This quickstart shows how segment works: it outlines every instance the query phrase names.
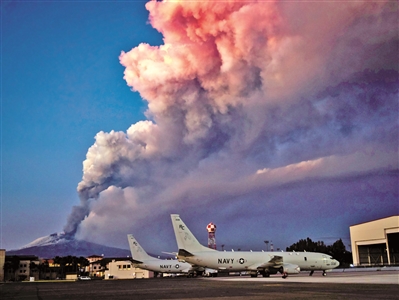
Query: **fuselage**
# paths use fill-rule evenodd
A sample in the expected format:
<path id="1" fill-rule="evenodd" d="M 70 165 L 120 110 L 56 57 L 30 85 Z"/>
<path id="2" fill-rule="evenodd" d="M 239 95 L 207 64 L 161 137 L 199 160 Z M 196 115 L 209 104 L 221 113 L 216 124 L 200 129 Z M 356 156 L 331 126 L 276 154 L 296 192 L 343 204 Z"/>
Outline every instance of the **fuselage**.
<path id="1" fill-rule="evenodd" d="M 236 252 L 218 251 L 207 251 L 194 253 L 193 256 L 178 257 L 187 262 L 204 267 L 220 270 L 239 271 L 249 271 L 254 270 L 279 268 L 273 260 L 274 259 L 282 258 L 282 263 L 296 265 L 302 270 L 327 270 L 336 268 L 340 263 L 327 254 L 314 252 L 256 252 L 240 251 Z"/>
<path id="2" fill-rule="evenodd" d="M 171 260 L 161 259 L 157 259 L 156 258 L 149 260 L 145 260 L 143 263 L 135 264 L 134 263 L 135 267 L 161 273 L 188 273 L 192 268 L 191 264 L 187 263 L 181 262 L 175 259 Z"/>

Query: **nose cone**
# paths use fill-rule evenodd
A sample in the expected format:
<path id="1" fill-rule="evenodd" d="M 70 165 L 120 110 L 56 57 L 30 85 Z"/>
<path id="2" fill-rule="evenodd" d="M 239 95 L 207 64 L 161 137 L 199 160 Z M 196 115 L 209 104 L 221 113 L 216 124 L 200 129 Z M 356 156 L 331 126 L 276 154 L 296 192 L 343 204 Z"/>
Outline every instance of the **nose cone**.
<path id="1" fill-rule="evenodd" d="M 336 267 L 337 267 L 341 264 L 340 263 L 339 261 L 334 259 L 333 262 L 334 260 L 335 266 Z"/>

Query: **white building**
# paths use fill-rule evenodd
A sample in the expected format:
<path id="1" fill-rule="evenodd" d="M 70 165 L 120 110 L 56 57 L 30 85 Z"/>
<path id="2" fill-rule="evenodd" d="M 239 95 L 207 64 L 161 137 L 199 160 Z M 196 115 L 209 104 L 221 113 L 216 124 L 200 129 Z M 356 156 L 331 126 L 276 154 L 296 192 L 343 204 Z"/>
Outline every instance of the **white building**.
<path id="1" fill-rule="evenodd" d="M 133 279 L 146 278 L 150 278 L 154 276 L 153 272 L 133 267 L 132 261 L 127 260 L 113 260 L 107 265 L 107 269 L 105 272 L 105 279 Z"/>
<path id="2" fill-rule="evenodd" d="M 399 265 L 399 215 L 350 226 L 351 248 L 352 249 L 353 263 L 355 266 L 362 265 L 368 266 L 377 265 Z"/>

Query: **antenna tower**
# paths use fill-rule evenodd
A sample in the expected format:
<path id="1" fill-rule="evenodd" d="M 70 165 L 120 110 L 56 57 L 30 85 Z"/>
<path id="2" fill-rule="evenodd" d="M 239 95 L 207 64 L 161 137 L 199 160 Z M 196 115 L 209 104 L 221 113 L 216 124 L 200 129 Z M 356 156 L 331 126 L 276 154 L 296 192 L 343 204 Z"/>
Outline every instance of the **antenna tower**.
<path id="1" fill-rule="evenodd" d="M 208 247 L 216 250 L 216 237 L 215 239 L 216 225 L 212 222 L 207 225 L 208 237 Z"/>

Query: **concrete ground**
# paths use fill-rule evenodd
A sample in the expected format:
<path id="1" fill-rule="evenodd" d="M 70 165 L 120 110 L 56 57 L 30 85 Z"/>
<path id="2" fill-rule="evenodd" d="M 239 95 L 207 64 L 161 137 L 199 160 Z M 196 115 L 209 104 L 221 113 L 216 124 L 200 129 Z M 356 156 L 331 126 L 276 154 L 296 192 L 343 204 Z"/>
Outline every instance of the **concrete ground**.
<path id="1" fill-rule="evenodd" d="M 206 299 L 227 300 L 251 299 L 257 300 L 264 299 L 398 299 L 399 291 L 399 271 L 379 271 L 377 272 L 331 272 L 324 278 L 319 271 L 310 277 L 307 273 L 289 276 L 286 280 L 277 275 L 266 278 L 253 278 L 246 276 L 207 278 L 192 278 L 178 277 L 126 280 L 99 280 L 68 282 L 63 281 L 55 282 L 34 282 L 4 283 L 0 285 L 0 296 L 1 300 L 16 299 L 30 300 L 35 299 L 43 300 L 64 299 L 179 299 L 185 300 Z"/>
<path id="2" fill-rule="evenodd" d="M 287 282 L 308 283 L 337 283 L 372 284 L 399 284 L 399 271 L 394 270 L 386 271 L 382 271 L 379 269 L 374 270 L 352 272 L 347 270 L 328 272 L 326 276 L 322 276 L 322 272 L 315 271 L 313 276 L 309 276 L 309 272 L 302 272 L 297 275 L 289 275 L 286 279 L 282 279 L 281 275 L 273 275 L 268 278 L 263 278 L 259 276 L 256 278 L 251 278 L 247 276 L 243 277 L 238 276 L 234 277 L 221 277 L 220 280 L 231 281 L 237 281 L 242 280 L 247 282 L 250 281 L 257 281 L 261 280 L 267 282 L 280 282 L 283 280 Z"/>

